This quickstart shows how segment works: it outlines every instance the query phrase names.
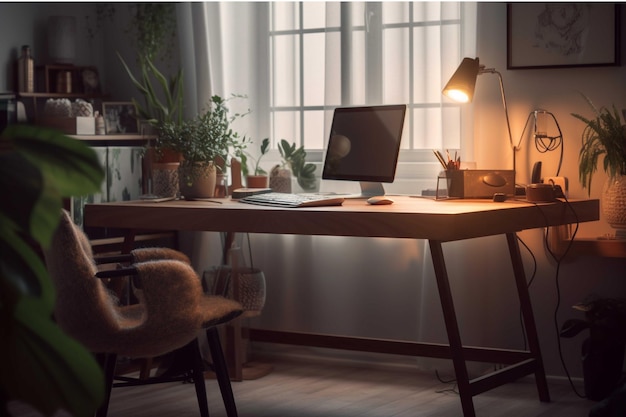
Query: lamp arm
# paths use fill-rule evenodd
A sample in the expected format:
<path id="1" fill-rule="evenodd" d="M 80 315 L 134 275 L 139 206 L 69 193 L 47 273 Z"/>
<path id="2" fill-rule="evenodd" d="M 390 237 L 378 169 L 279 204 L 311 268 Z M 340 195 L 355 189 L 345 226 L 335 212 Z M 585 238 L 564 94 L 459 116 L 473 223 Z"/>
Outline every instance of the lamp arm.
<path id="1" fill-rule="evenodd" d="M 509 118 L 507 102 L 506 100 L 504 87 L 503 80 L 501 73 L 494 68 L 485 68 L 482 64 L 479 69 L 479 74 L 488 73 L 497 75 L 499 79 L 500 88 L 507 126 L 508 133 L 509 139 L 510 144 L 513 150 L 513 169 L 515 172 L 516 166 L 516 158 L 515 153 L 518 149 L 518 147 L 514 145 L 512 136 L 510 123 Z"/>

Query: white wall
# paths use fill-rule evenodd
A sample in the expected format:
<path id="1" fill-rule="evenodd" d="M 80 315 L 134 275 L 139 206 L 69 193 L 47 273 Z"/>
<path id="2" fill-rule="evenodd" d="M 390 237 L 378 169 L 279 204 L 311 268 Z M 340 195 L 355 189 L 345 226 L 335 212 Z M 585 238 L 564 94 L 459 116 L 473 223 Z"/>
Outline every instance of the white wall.
<path id="1" fill-rule="evenodd" d="M 591 114 L 588 106 L 580 96 L 581 91 L 599 106 L 616 105 L 618 109 L 626 108 L 626 70 L 625 66 L 552 69 L 506 70 L 507 58 L 506 3 L 480 3 L 478 10 L 478 37 L 477 50 L 482 64 L 500 70 L 504 80 L 514 142 L 520 138 L 528 113 L 539 107 L 548 110 L 556 116 L 564 135 L 564 155 L 561 175 L 569 178 L 569 198 L 587 198 L 587 193 L 578 182 L 578 160 L 583 124 L 570 113 Z M 626 260 L 586 257 L 563 263 L 560 272 L 561 301 L 557 317 L 560 325 L 567 318 L 582 317 L 571 309 L 572 305 L 593 293 L 605 296 L 626 297 Z M 512 155 L 507 145 L 507 139 L 497 78 L 487 74 L 479 77 L 474 101 L 475 121 L 474 129 L 475 153 L 478 165 L 486 168 L 498 163 L 502 157 L 511 162 Z M 539 328 L 542 347 L 548 373 L 552 375 L 563 375 L 558 356 L 556 332 L 554 322 L 554 311 L 558 301 L 555 275 L 557 266 L 545 253 L 539 232 L 531 231 L 521 234 L 540 261 L 538 275 L 530 290 Z M 543 161 L 543 175 L 554 175 L 557 169 L 558 152 L 540 155 L 526 139 L 518 156 L 518 182 L 528 181 L 533 162 Z M 582 338 L 562 340 L 566 363 L 574 375 L 580 376 L 580 345 Z M 580 236 L 599 236 L 605 233 L 612 233 L 611 229 L 603 220 L 581 225 Z M 602 172 L 594 177 L 591 197 L 599 198 L 601 187 L 606 177 Z M 622 46 L 622 61 L 626 58 Z M 625 10 L 622 6 L 622 23 Z M 625 46 L 623 33 L 621 44 Z"/>

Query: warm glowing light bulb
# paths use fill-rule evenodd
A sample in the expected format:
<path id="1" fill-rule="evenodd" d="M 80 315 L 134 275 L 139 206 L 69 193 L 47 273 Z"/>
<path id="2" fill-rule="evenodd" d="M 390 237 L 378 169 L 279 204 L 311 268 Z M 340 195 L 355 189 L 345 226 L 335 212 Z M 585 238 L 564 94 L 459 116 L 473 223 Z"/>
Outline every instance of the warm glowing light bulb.
<path id="1" fill-rule="evenodd" d="M 446 91 L 446 95 L 453 100 L 458 102 L 465 103 L 469 102 L 469 96 L 464 91 L 456 89 L 451 89 Z"/>

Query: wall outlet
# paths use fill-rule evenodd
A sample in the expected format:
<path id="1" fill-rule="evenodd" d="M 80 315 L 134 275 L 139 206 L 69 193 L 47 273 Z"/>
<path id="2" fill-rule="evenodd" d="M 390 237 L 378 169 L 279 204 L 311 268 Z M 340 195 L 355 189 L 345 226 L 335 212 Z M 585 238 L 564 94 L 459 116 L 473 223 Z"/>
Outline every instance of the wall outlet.
<path id="1" fill-rule="evenodd" d="M 560 186 L 561 189 L 566 196 L 567 196 L 568 186 L 568 179 L 565 177 L 547 177 L 543 179 L 543 182 L 548 184 L 552 184 L 556 186 Z"/>

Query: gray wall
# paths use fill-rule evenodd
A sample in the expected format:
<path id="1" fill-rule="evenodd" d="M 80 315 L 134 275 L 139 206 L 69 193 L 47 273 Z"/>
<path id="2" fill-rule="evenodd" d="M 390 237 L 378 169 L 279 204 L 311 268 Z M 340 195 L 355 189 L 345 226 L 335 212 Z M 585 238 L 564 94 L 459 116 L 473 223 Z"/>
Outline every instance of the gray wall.
<path id="1" fill-rule="evenodd" d="M 95 65 L 98 69 L 103 93 L 108 94 L 107 101 L 128 101 L 136 92 L 117 56 L 116 52 L 120 53 L 129 65 L 134 67 L 136 52 L 127 32 L 130 16 L 128 3 L 116 3 L 114 19 L 106 19 L 94 38 L 88 37 L 88 24 L 92 29 L 96 29 L 96 3 L 0 3 L 0 92 L 15 91 L 15 62 L 23 45 L 30 45 L 36 65 L 51 63 L 48 57 L 46 35 L 48 17 L 57 15 L 75 16 L 77 25 L 76 59 L 74 65 Z M 159 62 L 158 66 L 165 71 L 178 68 L 178 58 L 175 50 L 173 60 L 165 63 Z"/>

